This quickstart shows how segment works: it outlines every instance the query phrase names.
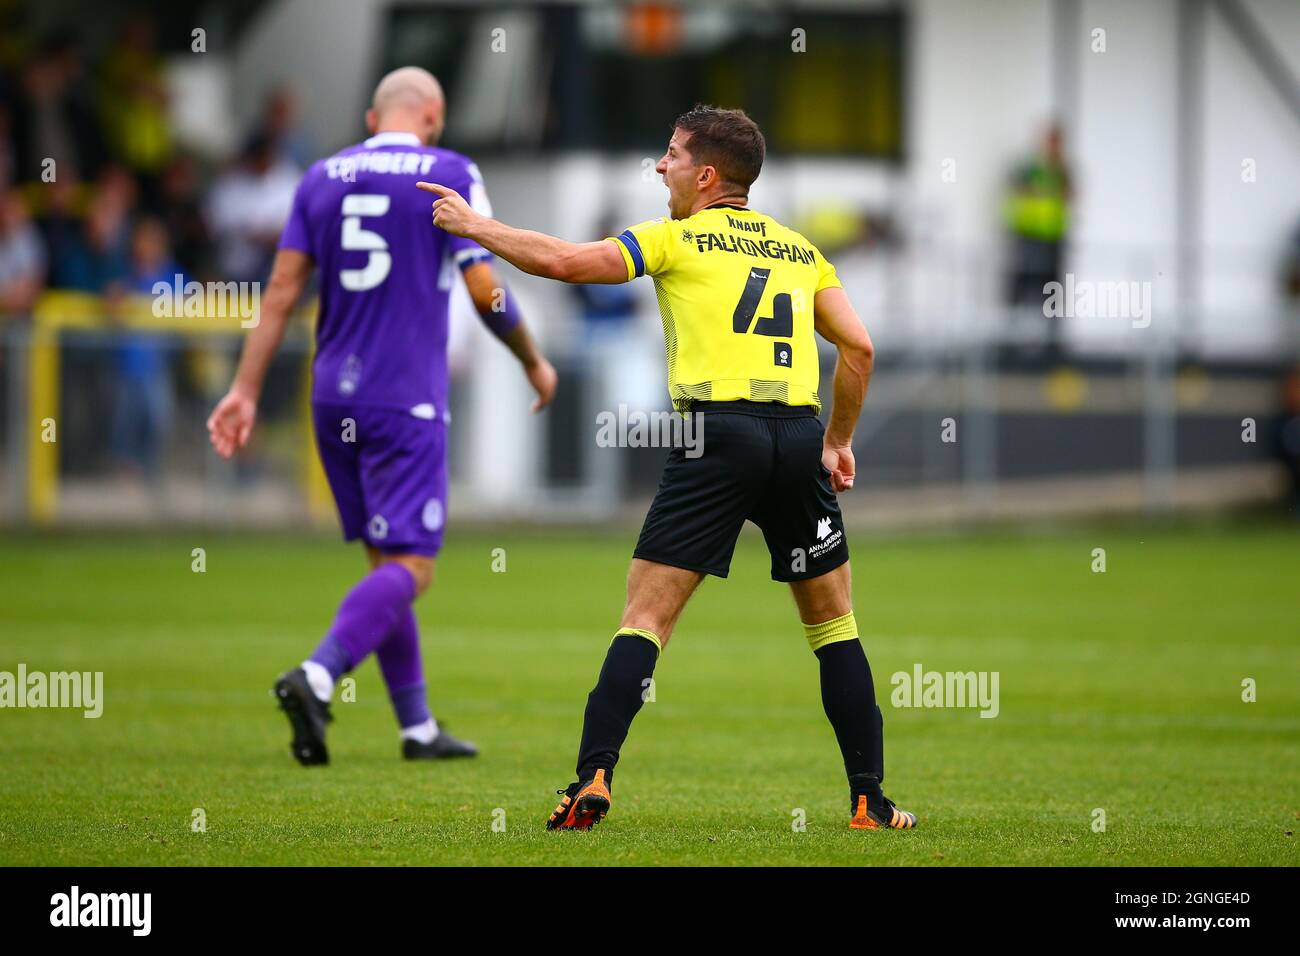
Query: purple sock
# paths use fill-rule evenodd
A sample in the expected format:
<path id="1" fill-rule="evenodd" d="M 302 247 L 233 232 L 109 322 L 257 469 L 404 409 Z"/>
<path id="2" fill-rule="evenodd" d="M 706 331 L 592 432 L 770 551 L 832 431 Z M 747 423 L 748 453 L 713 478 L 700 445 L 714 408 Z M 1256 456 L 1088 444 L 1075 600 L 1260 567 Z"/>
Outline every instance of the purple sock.
<path id="1" fill-rule="evenodd" d="M 321 641 L 311 655 L 310 660 L 323 666 L 336 682 L 342 674 L 352 671 L 354 665 L 349 656 L 347 649 L 331 634 L 327 634 Z"/>
<path id="2" fill-rule="evenodd" d="M 423 675 L 418 626 L 413 610 L 408 606 L 388 638 L 377 650 L 378 662 L 389 693 L 399 726 L 404 728 L 422 724 L 430 718 Z"/>
<path id="3" fill-rule="evenodd" d="M 400 564 L 391 561 L 375 569 L 352 589 L 341 604 L 329 632 L 309 658 L 324 666 L 335 679 L 356 667 L 394 632 L 404 617 L 412 614 L 410 605 L 415 595 L 414 581 L 410 573 Z"/>

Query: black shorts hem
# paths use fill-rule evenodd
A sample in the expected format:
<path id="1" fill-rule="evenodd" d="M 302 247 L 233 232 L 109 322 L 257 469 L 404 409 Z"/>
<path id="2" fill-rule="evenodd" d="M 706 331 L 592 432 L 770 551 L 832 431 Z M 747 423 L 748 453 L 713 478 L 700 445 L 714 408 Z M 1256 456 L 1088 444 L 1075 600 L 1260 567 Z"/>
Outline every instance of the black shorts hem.
<path id="1" fill-rule="evenodd" d="M 831 572 L 849 561 L 850 557 L 846 544 L 842 549 L 844 553 L 830 565 L 820 565 L 814 570 L 809 570 L 798 573 L 790 573 L 780 576 L 773 572 L 772 580 L 781 583 L 794 583 L 806 580 L 811 580 Z"/>
<path id="2" fill-rule="evenodd" d="M 634 550 L 633 558 L 649 561 L 685 570 L 711 575 L 725 580 L 729 573 L 729 566 L 721 569 L 708 567 L 692 564 L 676 559 L 653 554 L 639 550 Z"/>

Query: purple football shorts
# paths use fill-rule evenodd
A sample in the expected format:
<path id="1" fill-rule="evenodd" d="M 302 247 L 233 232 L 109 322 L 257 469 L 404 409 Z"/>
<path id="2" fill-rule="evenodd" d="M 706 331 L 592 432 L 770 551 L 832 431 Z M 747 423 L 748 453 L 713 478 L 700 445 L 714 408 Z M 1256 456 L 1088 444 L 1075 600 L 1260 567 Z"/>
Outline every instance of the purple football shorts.
<path id="1" fill-rule="evenodd" d="M 434 557 L 441 548 L 446 514 L 448 482 L 447 465 L 447 426 L 441 418 L 425 417 L 400 409 L 313 403 L 315 437 L 324 469 L 336 503 L 346 540 L 360 540 L 387 553 L 411 553 Z"/>

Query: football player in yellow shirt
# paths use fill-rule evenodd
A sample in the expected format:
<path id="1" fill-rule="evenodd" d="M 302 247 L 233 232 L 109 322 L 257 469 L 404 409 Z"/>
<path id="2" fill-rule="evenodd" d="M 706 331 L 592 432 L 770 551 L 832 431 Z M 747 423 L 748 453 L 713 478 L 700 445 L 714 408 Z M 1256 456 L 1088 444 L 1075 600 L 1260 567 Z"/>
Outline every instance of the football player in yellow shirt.
<path id="1" fill-rule="evenodd" d="M 750 519 L 762 530 L 771 555 L 771 577 L 790 584 L 809 644 L 819 660 L 823 705 L 838 740 L 849 780 L 852 828 L 914 828 L 916 816 L 898 809 L 883 793 L 882 717 L 853 613 L 847 543 L 836 494 L 852 488 L 856 471 L 851 443 L 873 366 L 873 345 L 831 266 L 806 238 L 748 206 L 748 191 L 761 169 L 766 147 L 760 128 L 742 111 L 698 106 L 677 119 L 669 145 L 656 167 L 669 190 L 669 217 L 635 225 L 611 239 L 583 244 L 515 228 L 476 213 L 457 193 L 437 183 L 418 184 L 434 194 L 433 224 L 451 233 L 469 238 L 527 273 L 573 283 L 622 283 L 643 275 L 653 276 L 664 326 L 671 398 L 678 412 L 703 415 L 702 455 L 673 447 L 631 561 L 626 608 L 586 708 L 576 776 L 546 825 L 550 829 L 585 829 L 602 820 L 610 808 L 613 768 L 656 664 L 684 607 L 706 573 L 726 578 L 740 528 Z M 819 420 L 817 333 L 838 349 L 828 425 Z"/>

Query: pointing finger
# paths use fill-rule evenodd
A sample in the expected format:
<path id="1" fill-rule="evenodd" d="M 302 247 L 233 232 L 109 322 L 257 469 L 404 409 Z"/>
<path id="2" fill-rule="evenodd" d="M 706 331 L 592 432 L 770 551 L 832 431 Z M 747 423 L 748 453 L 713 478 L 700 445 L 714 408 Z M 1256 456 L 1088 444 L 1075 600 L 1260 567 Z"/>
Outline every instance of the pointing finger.
<path id="1" fill-rule="evenodd" d="M 417 188 L 427 192 L 434 193 L 444 198 L 451 197 L 458 197 L 459 195 L 456 191 L 437 183 L 421 181 L 416 183 Z"/>

